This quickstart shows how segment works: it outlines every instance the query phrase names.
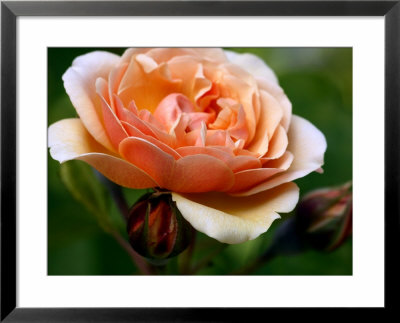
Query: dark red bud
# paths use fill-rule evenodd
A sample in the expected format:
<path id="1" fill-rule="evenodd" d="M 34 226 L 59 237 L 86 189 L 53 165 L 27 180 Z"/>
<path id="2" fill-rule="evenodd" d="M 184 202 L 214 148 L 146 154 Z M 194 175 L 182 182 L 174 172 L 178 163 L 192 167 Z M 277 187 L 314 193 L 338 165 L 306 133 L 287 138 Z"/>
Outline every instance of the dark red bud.
<path id="1" fill-rule="evenodd" d="M 182 216 L 172 199 L 170 194 L 157 192 L 153 194 L 148 194 L 133 206 L 130 212 L 127 229 L 132 247 L 140 254 L 145 257 L 152 259 L 166 259 L 177 255 L 186 249 L 191 240 L 192 232 L 192 228 Z"/>
<path id="2" fill-rule="evenodd" d="M 347 183 L 339 187 L 322 189 L 311 192 L 303 197 L 298 206 L 296 213 L 297 223 L 298 227 L 308 242 L 315 248 L 325 250 L 332 250 L 340 246 L 343 242 L 352 232 L 352 187 L 351 183 Z"/>

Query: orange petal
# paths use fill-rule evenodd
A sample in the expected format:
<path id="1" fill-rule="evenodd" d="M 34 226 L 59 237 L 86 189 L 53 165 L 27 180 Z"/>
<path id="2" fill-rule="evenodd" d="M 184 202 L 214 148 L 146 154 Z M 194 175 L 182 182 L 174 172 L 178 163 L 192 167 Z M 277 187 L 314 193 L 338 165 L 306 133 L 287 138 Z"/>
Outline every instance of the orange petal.
<path id="1" fill-rule="evenodd" d="M 146 109 L 153 112 L 164 97 L 171 93 L 176 93 L 180 91 L 182 85 L 180 80 L 174 80 L 170 77 L 167 64 L 162 64 L 147 74 L 143 62 L 137 60 L 136 57 L 132 57 L 128 68 L 121 81 L 118 91 L 118 95 L 126 106 L 130 101 L 134 100 L 139 110 Z"/>
<path id="2" fill-rule="evenodd" d="M 194 56 L 199 58 L 205 60 L 216 62 L 222 62 L 227 61 L 224 52 L 219 48 L 181 48 L 177 47 L 175 48 L 157 48 L 143 49 L 140 53 L 146 53 L 146 55 L 152 58 L 159 63 L 166 62 L 176 57 L 183 56 Z M 131 55 L 138 52 L 139 51 L 132 51 Z"/>
<path id="3" fill-rule="evenodd" d="M 180 147 L 176 149 L 177 153 L 184 157 L 185 156 L 203 154 L 215 157 L 224 162 L 227 163 L 234 158 L 233 154 L 213 147 L 190 146 L 189 146 L 183 146 L 185 147 Z"/>
<path id="4" fill-rule="evenodd" d="M 180 116 L 172 127 L 169 132 L 169 135 L 174 138 L 174 146 L 172 147 L 177 147 L 186 145 L 186 129 L 189 123 L 189 116 L 185 115 L 186 114 L 181 114 Z"/>
<path id="5" fill-rule="evenodd" d="M 251 156 L 237 156 L 227 161 L 227 165 L 231 168 L 233 172 L 237 172 L 248 169 L 259 168 L 261 167 L 261 163 L 259 159 Z"/>
<path id="6" fill-rule="evenodd" d="M 215 112 L 197 112 L 193 113 L 188 113 L 187 115 L 189 116 L 190 120 L 188 126 L 189 130 L 194 130 L 200 128 L 202 123 L 208 124 L 214 120 L 215 116 Z"/>
<path id="7" fill-rule="evenodd" d="M 118 66 L 111 71 L 108 78 L 109 91 L 110 105 L 113 111 L 115 112 L 116 110 L 114 101 L 115 97 L 115 95 L 118 91 L 118 88 L 121 81 L 127 69 L 128 65 L 129 64 L 123 64 L 119 66 Z"/>
<path id="8" fill-rule="evenodd" d="M 133 164 L 144 171 L 157 181 L 161 187 L 178 192 L 200 192 L 222 190 L 227 190 L 233 185 L 233 173 L 224 163 L 216 158 L 205 155 L 187 156 L 176 161 L 169 155 L 156 146 L 142 139 L 134 137 L 129 137 L 122 141 L 120 145 L 120 149 L 121 155 Z M 208 173 L 211 176 L 204 176 Z"/>
<path id="9" fill-rule="evenodd" d="M 162 124 L 166 127 L 168 132 L 173 126 L 182 113 L 183 112 L 190 112 L 194 111 L 193 105 L 186 97 L 181 94 L 177 93 L 172 93 L 164 98 L 159 104 L 153 114 L 156 119 Z"/>
<path id="10" fill-rule="evenodd" d="M 142 47 L 144 48 L 129 48 L 126 50 L 125 51 L 121 57 L 121 64 L 126 63 L 130 63 L 132 57 L 141 53 L 145 53 L 152 49 L 153 48 L 148 48 Z"/>
<path id="11" fill-rule="evenodd" d="M 246 142 L 249 136 L 249 132 L 247 128 L 246 119 L 246 117 L 242 106 L 240 105 L 237 116 L 237 120 L 234 126 L 229 128 L 229 134 L 234 138 L 238 140 L 241 139 L 245 142 Z"/>
<path id="12" fill-rule="evenodd" d="M 68 94 L 72 103 L 86 128 L 89 132 L 96 140 L 107 148 L 113 151 L 113 147 L 106 133 L 101 116 L 101 106 L 96 94 L 95 83 L 96 79 L 100 77 L 107 79 L 108 75 L 111 70 L 119 61 L 119 56 L 106 52 L 95 51 L 78 57 L 73 61 L 72 65 L 65 73 L 62 77 L 66 91 Z"/>
<path id="13" fill-rule="evenodd" d="M 124 187 L 136 189 L 158 187 L 159 185 L 153 178 L 143 171 L 135 166 L 117 157 L 95 153 L 90 153 L 88 154 L 79 156 L 75 158 L 84 161 L 89 164 L 113 182 Z"/>
<path id="14" fill-rule="evenodd" d="M 128 161 L 145 172 L 164 188 L 168 188 L 167 185 L 175 164 L 174 158 L 153 144 L 143 139 L 136 137 L 128 137 L 121 142 L 119 148 L 120 154 Z"/>
<path id="15" fill-rule="evenodd" d="M 269 178 L 278 173 L 284 171 L 279 169 L 273 168 L 259 168 L 255 169 L 249 169 L 241 171 L 235 173 L 235 183 L 228 192 L 237 192 L 246 190 L 260 183 L 265 182 Z"/>
<path id="16" fill-rule="evenodd" d="M 257 121 L 256 119 L 257 113 L 254 108 L 253 101 L 253 93 L 258 89 L 250 86 L 242 79 L 231 74 L 226 74 L 222 76 L 222 80 L 220 85 L 221 95 L 231 97 L 235 100 L 241 103 L 245 112 L 246 118 L 247 128 L 249 132 L 248 138 L 249 142 L 254 138 Z"/>
<path id="17" fill-rule="evenodd" d="M 131 188 L 147 188 L 159 186 L 149 175 L 133 165 L 117 157 L 112 155 L 102 146 L 94 140 L 85 128 L 80 119 L 64 119 L 50 126 L 48 132 L 48 141 L 51 156 L 56 160 L 63 162 L 74 159 L 83 160 L 95 168 L 101 173 L 112 181 L 120 185 Z"/>
<path id="18" fill-rule="evenodd" d="M 152 125 L 140 119 L 135 113 L 136 112 L 134 102 L 132 101 L 129 106 L 129 110 L 124 108 L 122 103 L 117 96 L 115 99 L 117 111 L 117 114 L 121 121 L 123 121 L 138 129 L 142 133 L 153 137 L 161 141 L 171 147 L 175 147 L 176 141 L 174 137 Z"/>
<path id="19" fill-rule="evenodd" d="M 238 194 L 241 195 L 249 195 L 273 188 L 283 183 L 289 182 L 302 177 L 320 168 L 324 162 L 324 155 L 327 146 L 325 137 L 315 126 L 308 121 L 293 114 L 290 128 L 288 134 L 288 138 L 289 144 L 287 150 L 293 154 L 294 158 L 292 163 L 288 170 L 259 185 L 256 186 L 245 192 Z"/>
<path id="20" fill-rule="evenodd" d="M 255 136 L 253 140 L 247 148 L 248 150 L 259 153 L 262 156 L 268 151 L 269 141 L 278 125 L 282 117 L 282 110 L 279 104 L 271 95 L 264 91 L 260 91 L 261 104 L 260 117 L 258 122 Z"/>
<path id="21" fill-rule="evenodd" d="M 265 156 L 267 158 L 273 159 L 278 158 L 282 156 L 286 150 L 288 145 L 288 140 L 286 132 L 283 127 L 279 125 L 276 130 L 269 143 L 268 150 L 268 151 Z"/>
<path id="22" fill-rule="evenodd" d="M 104 80 L 99 78 L 96 82 L 96 85 L 100 99 L 102 107 L 103 121 L 109 138 L 115 149 L 118 150 L 119 143 L 128 136 L 128 135 L 121 123 L 108 103 L 102 95 L 107 88 L 107 84 Z"/>
<path id="23" fill-rule="evenodd" d="M 286 152 L 280 157 L 276 159 L 268 159 L 265 163 L 261 157 L 260 161 L 263 162 L 263 167 L 266 168 L 278 168 L 283 170 L 287 170 L 289 168 L 293 161 L 294 157 L 292 153 L 288 151 L 284 151 Z"/>
<path id="24" fill-rule="evenodd" d="M 188 97 L 190 101 L 197 102 L 198 99 L 212 88 L 212 82 L 204 76 L 203 70 L 203 66 L 201 62 L 201 59 L 193 56 L 177 56 L 168 61 L 168 65 L 170 70 L 173 77 L 182 81 L 182 86 L 181 93 Z"/>
<path id="25" fill-rule="evenodd" d="M 227 191 L 233 184 L 233 174 L 226 164 L 214 157 L 206 155 L 193 155 L 184 157 L 176 161 L 176 166 L 168 184 L 169 189 L 175 192 L 190 192 L 192 193 L 214 191 Z"/>
<path id="26" fill-rule="evenodd" d="M 291 120 L 292 110 L 292 105 L 284 92 L 280 86 L 264 78 L 257 77 L 256 79 L 260 89 L 264 90 L 273 96 L 279 103 L 282 109 L 283 113 L 281 123 L 285 130 L 288 131 Z"/>
<path id="27" fill-rule="evenodd" d="M 128 133 L 130 137 L 138 137 L 143 139 L 155 145 L 163 151 L 176 159 L 176 160 L 181 158 L 182 156 L 173 149 L 167 145 L 151 136 L 146 135 L 136 128 L 128 123 L 122 121 L 122 123 Z"/>

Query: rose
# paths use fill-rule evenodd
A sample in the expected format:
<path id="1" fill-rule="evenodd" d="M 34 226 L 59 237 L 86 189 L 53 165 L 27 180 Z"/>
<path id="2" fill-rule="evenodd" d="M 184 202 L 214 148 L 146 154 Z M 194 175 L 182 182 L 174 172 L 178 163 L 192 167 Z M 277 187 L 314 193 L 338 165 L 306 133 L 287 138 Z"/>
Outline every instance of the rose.
<path id="1" fill-rule="evenodd" d="M 262 60 L 255 56 L 208 48 L 168 48 L 148 49 L 129 49 L 120 57 L 110 53 L 97 51 L 78 57 L 63 76 L 65 88 L 80 118 L 62 120 L 49 127 L 49 144 L 51 156 L 61 162 L 73 159 L 83 160 L 117 184 L 131 188 L 161 187 L 172 192 L 173 199 L 184 217 L 196 229 L 222 242 L 229 243 L 240 243 L 256 237 L 267 230 L 274 220 L 280 216 L 275 212 L 290 212 L 298 201 L 298 188 L 292 181 L 321 168 L 326 144 L 323 134 L 305 119 L 291 114 L 291 104 L 281 88 L 274 73 Z"/>

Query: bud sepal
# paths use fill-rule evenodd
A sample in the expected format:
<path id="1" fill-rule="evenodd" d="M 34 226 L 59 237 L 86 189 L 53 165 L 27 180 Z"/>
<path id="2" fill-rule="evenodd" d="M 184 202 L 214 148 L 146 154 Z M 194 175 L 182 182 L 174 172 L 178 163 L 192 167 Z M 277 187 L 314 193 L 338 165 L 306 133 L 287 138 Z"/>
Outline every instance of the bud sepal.
<path id="1" fill-rule="evenodd" d="M 149 193 L 142 197 L 131 209 L 129 213 L 127 229 L 129 235 L 130 243 L 134 250 L 144 257 L 151 259 L 167 259 L 176 256 L 185 250 L 192 240 L 193 233 L 193 229 L 187 221 L 183 217 L 172 198 L 170 192 L 156 192 L 154 193 Z"/>

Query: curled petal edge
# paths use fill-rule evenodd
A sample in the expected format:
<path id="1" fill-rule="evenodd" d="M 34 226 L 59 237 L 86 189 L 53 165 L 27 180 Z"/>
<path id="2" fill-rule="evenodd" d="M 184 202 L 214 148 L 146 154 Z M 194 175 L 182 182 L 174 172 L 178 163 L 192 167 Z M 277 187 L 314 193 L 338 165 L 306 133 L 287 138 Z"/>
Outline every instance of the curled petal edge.
<path id="1" fill-rule="evenodd" d="M 298 202 L 299 194 L 299 190 L 296 184 L 292 183 L 286 183 L 270 190 L 259 193 L 251 196 L 241 197 L 236 197 L 222 193 L 213 192 L 200 194 L 181 194 L 173 192 L 172 197 L 183 216 L 195 229 L 223 243 L 232 244 L 236 244 L 257 238 L 261 234 L 267 231 L 275 219 L 281 218 L 277 212 L 288 212 L 292 211 Z"/>
<path id="2" fill-rule="evenodd" d="M 291 125 L 288 134 L 288 145 L 287 150 L 293 154 L 294 158 L 292 164 L 286 171 L 276 175 L 264 182 L 248 190 L 233 194 L 236 196 L 246 196 L 259 193 L 259 192 L 271 189 L 284 183 L 290 182 L 294 180 L 305 176 L 314 171 L 319 171 L 324 162 L 324 154 L 327 147 L 327 143 L 325 137 L 321 131 L 315 127 L 312 123 L 305 119 L 295 115 L 293 115 Z"/>
<path id="3" fill-rule="evenodd" d="M 140 169 L 126 161 L 114 156 L 92 138 L 85 128 L 80 119 L 64 119 L 53 124 L 49 127 L 48 134 L 48 144 L 50 148 L 51 157 L 61 163 L 74 159 L 83 161 L 89 164 L 112 181 L 120 185 L 125 187 L 138 189 L 159 186 L 157 182 L 146 173 Z"/>

